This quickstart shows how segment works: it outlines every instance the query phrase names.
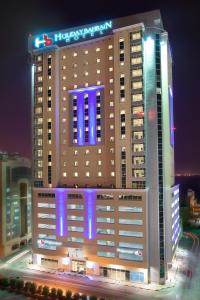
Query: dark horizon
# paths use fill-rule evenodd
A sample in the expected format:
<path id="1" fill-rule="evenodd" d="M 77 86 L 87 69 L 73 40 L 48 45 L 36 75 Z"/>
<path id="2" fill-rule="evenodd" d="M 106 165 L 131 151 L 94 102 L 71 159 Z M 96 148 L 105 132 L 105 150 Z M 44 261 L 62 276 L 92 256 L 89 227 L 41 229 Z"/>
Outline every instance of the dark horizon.
<path id="1" fill-rule="evenodd" d="M 24 156 L 31 157 L 31 119 L 30 72 L 31 70 L 28 57 L 28 37 L 29 33 L 34 33 L 48 32 L 112 18 L 121 17 L 160 8 L 163 21 L 164 27 L 168 32 L 172 50 L 173 60 L 174 119 L 176 128 L 175 135 L 175 159 L 176 173 L 184 173 L 184 172 L 200 174 L 200 163 L 199 156 L 200 140 L 198 137 L 200 102 L 197 95 L 196 88 L 198 85 L 199 74 L 197 64 L 200 51 L 200 45 L 197 32 L 200 27 L 200 21 L 198 15 L 198 8 L 196 2 L 185 3 L 182 1 L 161 1 L 152 1 L 151 4 L 144 0 L 134 4 L 127 0 L 123 1 L 123 6 L 118 5 L 113 1 L 108 2 L 102 1 L 94 6 L 90 0 L 83 3 L 68 3 L 60 0 L 59 4 L 54 1 L 35 1 L 31 0 L 12 3 L 4 3 L 2 9 L 4 15 L 1 19 L 1 28 L 5 28 L 2 33 L 1 58 L 2 77 L 1 82 L 0 139 L 0 149 L 12 152 L 18 152 Z"/>

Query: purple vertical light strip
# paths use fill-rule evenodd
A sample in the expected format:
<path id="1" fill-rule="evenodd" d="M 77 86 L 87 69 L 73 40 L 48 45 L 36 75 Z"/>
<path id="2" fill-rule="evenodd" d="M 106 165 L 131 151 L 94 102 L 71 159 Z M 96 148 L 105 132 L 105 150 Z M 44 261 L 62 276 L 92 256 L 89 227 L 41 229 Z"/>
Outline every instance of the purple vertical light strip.
<path id="1" fill-rule="evenodd" d="M 85 228 L 84 235 L 87 239 L 91 240 L 95 238 L 96 234 L 96 214 L 95 216 L 96 209 L 95 211 L 96 205 L 96 194 L 94 190 L 87 189 L 84 191 L 85 205 Z"/>
<path id="2" fill-rule="evenodd" d="M 170 142 L 171 146 L 174 146 L 174 127 L 173 112 L 173 94 L 172 89 L 173 88 L 169 87 L 169 102 L 170 118 Z"/>
<path id="3" fill-rule="evenodd" d="M 66 205 L 66 195 L 64 190 L 62 189 L 57 189 L 56 198 L 57 196 L 56 203 L 56 235 L 60 237 L 63 237 L 67 235 L 67 224 L 66 220 L 67 216 Z"/>
<path id="4" fill-rule="evenodd" d="M 88 105 L 89 123 L 89 144 L 91 145 L 95 145 L 96 143 L 96 90 L 95 90 L 88 92 Z"/>
<path id="5" fill-rule="evenodd" d="M 77 142 L 79 146 L 84 145 L 84 97 L 83 93 L 77 93 Z"/>

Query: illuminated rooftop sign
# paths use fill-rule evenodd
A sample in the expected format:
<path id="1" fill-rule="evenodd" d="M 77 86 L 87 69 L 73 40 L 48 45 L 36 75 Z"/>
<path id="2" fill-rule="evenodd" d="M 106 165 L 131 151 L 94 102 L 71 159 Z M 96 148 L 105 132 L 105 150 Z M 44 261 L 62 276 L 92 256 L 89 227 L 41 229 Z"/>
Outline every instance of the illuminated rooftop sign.
<path id="1" fill-rule="evenodd" d="M 64 46 L 65 44 L 69 44 L 80 40 L 85 39 L 96 37 L 99 35 L 101 36 L 111 29 L 112 29 L 112 21 L 105 21 L 104 23 L 100 23 L 95 25 L 89 26 L 80 27 L 75 30 L 60 31 L 60 32 L 45 34 L 38 36 L 33 40 L 33 47 L 36 49 L 44 48 L 46 47 L 50 47 L 54 45 L 58 45 L 60 42 Z"/>

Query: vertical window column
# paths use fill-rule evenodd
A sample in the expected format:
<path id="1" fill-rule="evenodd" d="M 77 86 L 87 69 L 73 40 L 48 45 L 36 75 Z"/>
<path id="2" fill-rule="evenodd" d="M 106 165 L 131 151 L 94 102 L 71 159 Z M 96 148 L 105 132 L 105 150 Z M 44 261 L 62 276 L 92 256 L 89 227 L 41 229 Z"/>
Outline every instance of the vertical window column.
<path id="1" fill-rule="evenodd" d="M 126 188 L 126 148 L 124 147 L 122 147 L 121 152 L 121 182 L 122 188 Z"/>

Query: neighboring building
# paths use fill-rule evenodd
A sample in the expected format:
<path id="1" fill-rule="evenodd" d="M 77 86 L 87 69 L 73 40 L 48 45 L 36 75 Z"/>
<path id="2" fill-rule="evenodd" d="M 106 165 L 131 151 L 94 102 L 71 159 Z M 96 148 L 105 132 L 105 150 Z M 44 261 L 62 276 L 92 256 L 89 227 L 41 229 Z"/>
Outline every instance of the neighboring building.
<path id="1" fill-rule="evenodd" d="M 31 238 L 31 173 L 30 162 L 28 159 L 21 157 L 16 153 L 12 154 L 8 154 L 0 151 L 0 210 L 1 214 L 0 223 L 0 257 L 4 257 L 13 253 L 26 244 Z"/>
<path id="2" fill-rule="evenodd" d="M 160 11 L 145 13 L 37 36 L 29 36 L 29 50 L 32 60 L 33 150 L 33 240 L 34 262 L 45 266 L 100 275 L 121 280 L 164 283 L 180 234 L 178 203 L 179 188 L 174 186 L 174 141 L 172 79 L 171 68 L 172 63 L 167 33 L 163 28 Z"/>

